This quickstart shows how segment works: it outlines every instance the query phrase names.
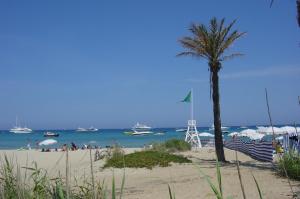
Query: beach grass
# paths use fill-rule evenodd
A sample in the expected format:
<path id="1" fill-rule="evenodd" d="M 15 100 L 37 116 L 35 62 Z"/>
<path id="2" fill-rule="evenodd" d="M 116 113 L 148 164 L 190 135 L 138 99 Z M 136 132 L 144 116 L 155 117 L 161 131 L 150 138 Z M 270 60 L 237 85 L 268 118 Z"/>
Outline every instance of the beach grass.
<path id="1" fill-rule="evenodd" d="M 289 152 L 282 155 L 278 162 L 278 173 L 281 175 L 286 177 L 286 174 L 289 178 L 300 181 L 300 154 L 294 151 L 289 151 Z"/>
<path id="2" fill-rule="evenodd" d="M 172 139 L 168 140 L 163 143 L 154 143 L 152 146 L 152 150 L 157 151 L 172 152 L 170 153 L 176 152 L 180 152 L 187 151 L 191 150 L 191 145 L 183 140 L 177 139 Z"/>
<path id="3" fill-rule="evenodd" d="M 70 189 L 69 193 L 67 193 L 67 188 L 65 180 L 60 176 L 53 178 L 49 177 L 46 170 L 39 168 L 37 164 L 33 162 L 33 167 L 23 167 L 21 168 L 17 165 L 13 163 L 13 161 L 9 160 L 7 156 L 4 156 L 3 160 L 1 160 L 0 171 L 0 198 L 11 199 L 80 199 L 106 199 L 110 198 L 113 199 L 117 198 L 117 196 L 121 199 L 122 197 L 125 181 L 125 173 L 124 173 L 121 186 L 120 193 L 117 194 L 114 176 L 112 178 L 112 187 L 109 192 L 104 181 L 93 184 L 90 180 L 86 179 L 81 183 L 74 186 Z M 31 175 L 25 176 L 21 175 L 20 169 L 25 169 Z"/>

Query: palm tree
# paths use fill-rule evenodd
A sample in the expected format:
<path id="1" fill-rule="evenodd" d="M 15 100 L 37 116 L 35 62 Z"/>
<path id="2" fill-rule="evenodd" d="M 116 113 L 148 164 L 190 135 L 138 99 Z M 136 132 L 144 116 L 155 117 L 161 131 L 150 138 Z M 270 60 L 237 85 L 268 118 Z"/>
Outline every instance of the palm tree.
<path id="1" fill-rule="evenodd" d="M 240 53 L 224 54 L 234 42 L 243 35 L 246 33 L 244 32 L 238 32 L 237 30 L 231 31 L 232 28 L 236 21 L 231 22 L 228 26 L 224 26 L 225 19 L 223 19 L 219 22 L 215 17 L 210 20 L 209 26 L 205 26 L 204 24 L 192 24 L 189 30 L 192 32 L 192 36 L 188 37 L 184 37 L 179 40 L 183 47 L 187 49 L 187 51 L 181 53 L 176 56 L 181 56 L 185 55 L 190 56 L 207 59 L 210 73 L 210 89 L 212 89 L 213 107 L 214 116 L 215 138 L 215 145 L 217 157 L 219 161 L 225 161 L 225 158 L 223 146 L 223 141 L 221 128 L 221 124 L 219 96 L 219 78 L 218 74 L 222 66 L 222 62 L 235 57 L 241 55 Z"/>
<path id="2" fill-rule="evenodd" d="M 296 4 L 297 14 L 297 19 L 298 25 L 300 28 L 300 0 L 296 0 Z M 271 8 L 274 2 L 274 0 L 271 0 L 270 6 Z"/>

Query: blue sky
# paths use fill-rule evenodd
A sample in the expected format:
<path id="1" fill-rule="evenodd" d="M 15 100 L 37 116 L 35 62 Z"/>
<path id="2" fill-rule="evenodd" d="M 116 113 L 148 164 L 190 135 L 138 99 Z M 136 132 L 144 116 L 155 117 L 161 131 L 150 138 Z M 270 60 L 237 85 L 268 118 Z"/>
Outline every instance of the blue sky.
<path id="1" fill-rule="evenodd" d="M 271 110 L 274 122 L 278 124 L 300 122 L 300 107 L 298 103 L 300 72 L 300 30 L 297 26 L 295 0 L 276 1 L 270 10 L 268 1 L 255 0 L 249 1 L 230 0 L 225 2 L 216 0 L 190 1 L 148 1 L 129 0 L 125 1 L 0 1 L 0 107 L 1 113 L 0 128 L 5 129 L 12 127 L 17 114 L 23 124 L 35 129 L 46 128 L 69 128 L 86 127 L 93 125 L 99 128 L 115 128 L 130 127 L 137 121 L 144 122 L 155 127 L 184 126 L 189 115 L 189 108 L 187 104 L 178 103 L 187 93 L 190 88 L 194 89 L 196 118 L 200 126 L 210 126 L 213 120 L 212 113 L 212 102 L 209 97 L 209 75 L 206 61 L 188 57 L 175 57 L 183 50 L 178 42 L 179 38 L 190 34 L 188 28 L 192 22 L 199 23 L 206 23 L 214 16 L 219 18 L 226 17 L 227 21 L 238 19 L 235 28 L 248 32 L 246 36 L 236 42 L 231 50 L 242 52 L 245 56 L 224 63 L 220 75 L 221 111 L 223 125 L 237 125 L 266 124 L 268 120 L 264 92 L 264 88 L 268 88 Z"/>

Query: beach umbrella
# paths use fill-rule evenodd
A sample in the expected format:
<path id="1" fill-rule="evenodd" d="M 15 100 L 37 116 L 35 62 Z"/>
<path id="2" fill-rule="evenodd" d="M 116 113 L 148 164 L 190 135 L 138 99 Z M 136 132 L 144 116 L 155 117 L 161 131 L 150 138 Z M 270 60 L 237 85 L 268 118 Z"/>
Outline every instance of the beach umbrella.
<path id="1" fill-rule="evenodd" d="M 257 131 L 253 129 L 244 129 L 246 130 L 242 130 L 239 134 L 239 135 L 243 135 L 241 134 L 245 135 L 255 133 L 257 133 Z"/>
<path id="2" fill-rule="evenodd" d="M 235 136 L 239 134 L 238 132 L 233 132 L 227 135 L 230 136 L 232 137 Z"/>
<path id="3" fill-rule="evenodd" d="M 255 130 L 251 129 L 247 129 L 242 131 L 236 136 L 243 136 L 248 137 L 253 140 L 256 140 L 261 139 L 265 136 L 263 134 L 259 133 Z"/>
<path id="4" fill-rule="evenodd" d="M 282 136 L 280 136 L 274 139 L 278 140 L 283 140 L 285 138 Z"/>
<path id="5" fill-rule="evenodd" d="M 290 126 L 285 126 L 280 128 L 283 132 L 283 134 L 288 133 L 290 135 L 296 135 L 296 133 L 300 134 L 299 133 L 300 128 L 298 127 L 294 128 L 296 127 Z"/>
<path id="6" fill-rule="evenodd" d="M 240 134 L 237 136 L 244 136 L 250 138 L 252 140 L 259 140 L 263 138 L 265 136 L 263 134 L 257 133 L 252 133 L 250 134 Z"/>
<path id="7" fill-rule="evenodd" d="M 39 143 L 39 146 L 45 145 L 44 146 L 52 145 L 57 143 L 57 141 L 53 139 L 47 139 Z"/>
<path id="8" fill-rule="evenodd" d="M 257 132 L 262 133 L 269 135 L 273 134 L 273 130 L 274 132 L 275 135 L 279 135 L 284 134 L 283 130 L 281 128 L 275 127 L 271 128 L 273 127 L 258 127 L 258 128 Z"/>
<path id="9" fill-rule="evenodd" d="M 215 136 L 211 134 L 206 132 L 202 132 L 202 133 L 197 134 L 202 137 L 213 137 Z"/>

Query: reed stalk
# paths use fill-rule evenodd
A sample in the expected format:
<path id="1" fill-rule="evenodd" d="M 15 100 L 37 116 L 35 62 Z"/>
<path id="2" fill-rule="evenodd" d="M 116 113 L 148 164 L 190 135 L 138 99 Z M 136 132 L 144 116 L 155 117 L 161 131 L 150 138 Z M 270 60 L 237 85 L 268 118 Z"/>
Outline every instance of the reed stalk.
<path id="1" fill-rule="evenodd" d="M 95 187 L 94 174 L 93 167 L 92 154 L 91 150 L 92 152 L 91 146 L 89 150 L 90 154 L 90 162 L 91 176 L 92 183 L 93 195 L 93 199 L 96 199 L 96 194 L 95 191 L 96 193 Z"/>
<path id="2" fill-rule="evenodd" d="M 246 199 L 246 193 L 245 195 L 244 185 L 242 179 L 240 170 L 238 157 L 237 150 L 235 150 L 236 163 L 238 174 L 239 179 L 242 192 L 243 196 L 244 199 Z"/>
<path id="3" fill-rule="evenodd" d="M 68 147 L 66 147 L 66 198 L 69 199 L 70 194 L 69 191 L 70 191 L 69 186 L 69 158 L 68 151 Z"/>
<path id="4" fill-rule="evenodd" d="M 265 88 L 266 101 L 267 105 L 269 119 L 272 130 L 273 135 L 272 139 L 273 145 L 274 148 L 275 146 L 275 134 L 272 121 L 270 110 L 268 96 L 267 89 Z M 295 192 L 293 190 L 290 180 L 285 167 L 284 162 L 283 165 L 284 172 L 287 178 L 289 186 L 291 190 L 293 196 L 295 196 Z M 280 160 L 282 158 L 280 154 L 279 156 Z"/>

